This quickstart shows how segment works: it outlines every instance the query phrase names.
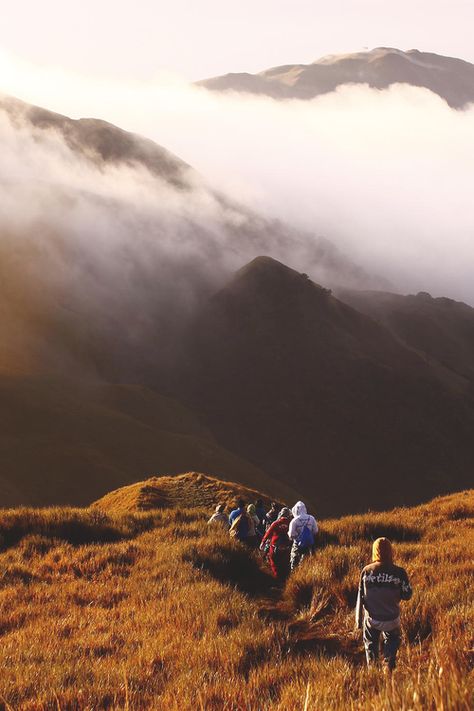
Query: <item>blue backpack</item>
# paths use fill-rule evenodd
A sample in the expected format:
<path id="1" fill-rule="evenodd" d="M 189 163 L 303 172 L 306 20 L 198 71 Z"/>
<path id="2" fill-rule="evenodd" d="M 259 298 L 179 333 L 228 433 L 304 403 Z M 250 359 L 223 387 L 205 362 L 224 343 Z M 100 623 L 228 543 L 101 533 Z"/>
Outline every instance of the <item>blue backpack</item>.
<path id="1" fill-rule="evenodd" d="M 297 546 L 299 550 L 308 549 L 314 545 L 314 537 L 313 533 L 309 527 L 309 522 L 304 525 L 304 526 L 298 538 L 297 542 Z"/>

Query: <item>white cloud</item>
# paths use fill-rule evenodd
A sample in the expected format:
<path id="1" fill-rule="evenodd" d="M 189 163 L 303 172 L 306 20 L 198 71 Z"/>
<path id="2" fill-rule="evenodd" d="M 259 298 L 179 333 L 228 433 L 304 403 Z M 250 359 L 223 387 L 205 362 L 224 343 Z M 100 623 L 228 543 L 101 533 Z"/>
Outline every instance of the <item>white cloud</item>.
<path id="1" fill-rule="evenodd" d="M 294 101 L 281 102 L 236 94 L 221 96 L 193 88 L 171 76 L 149 84 L 105 83 L 21 66 L 3 56 L 3 90 L 70 116 L 97 116 L 156 140 L 194 166 L 209 183 L 267 215 L 282 218 L 298 227 L 326 236 L 369 270 L 385 275 L 403 290 L 426 290 L 474 302 L 471 266 L 474 260 L 474 208 L 471 195 L 474 182 L 474 109 L 456 113 L 429 91 L 400 85 L 381 92 L 361 86 L 346 87 L 310 102 Z M 131 190 L 112 179 L 106 190 Z"/>

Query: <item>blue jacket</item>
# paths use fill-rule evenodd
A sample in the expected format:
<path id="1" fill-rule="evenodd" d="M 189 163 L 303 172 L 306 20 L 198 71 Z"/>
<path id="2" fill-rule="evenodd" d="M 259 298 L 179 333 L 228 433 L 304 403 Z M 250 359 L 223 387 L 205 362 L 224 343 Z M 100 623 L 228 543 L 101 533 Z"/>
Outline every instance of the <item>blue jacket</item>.
<path id="1" fill-rule="evenodd" d="M 232 524 L 237 517 L 241 515 L 244 511 L 244 509 L 242 508 L 238 508 L 230 512 L 229 519 L 229 524 L 232 525 Z"/>
<path id="2" fill-rule="evenodd" d="M 241 514 L 245 514 L 245 520 L 239 524 L 239 529 L 238 534 L 236 537 L 238 540 L 243 541 L 247 538 L 248 534 L 248 515 L 245 508 L 239 508 L 232 511 L 229 516 L 229 522 L 231 527 L 233 523 Z"/>

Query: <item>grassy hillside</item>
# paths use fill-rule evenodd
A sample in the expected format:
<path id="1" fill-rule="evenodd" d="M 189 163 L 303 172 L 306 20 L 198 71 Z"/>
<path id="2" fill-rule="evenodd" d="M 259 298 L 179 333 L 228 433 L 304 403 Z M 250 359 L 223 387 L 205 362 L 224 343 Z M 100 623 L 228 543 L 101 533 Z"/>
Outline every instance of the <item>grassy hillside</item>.
<path id="1" fill-rule="evenodd" d="M 436 500 L 425 506 L 322 522 L 320 547 L 315 557 L 292 576 L 284 590 L 277 590 L 259 560 L 221 532 L 207 530 L 205 522 L 209 512 L 201 509 L 171 509 L 131 514 L 106 514 L 98 510 L 22 509 L 1 512 L 0 664 L 9 671 L 0 677 L 0 698 L 3 709 L 226 709 L 230 710 L 291 709 L 447 709 L 470 709 L 473 698 L 473 569 L 472 562 L 474 490 Z M 416 592 L 403 611 L 405 635 L 399 666 L 391 680 L 365 669 L 360 638 L 353 633 L 353 608 L 359 569 L 369 558 L 372 538 L 383 533 L 395 540 L 398 559 L 408 570 Z"/>
<path id="2" fill-rule="evenodd" d="M 224 482 L 218 479 L 194 472 L 189 472 L 184 474 L 173 476 L 154 477 L 142 482 L 138 482 L 109 493 L 93 504 L 93 508 L 106 512 L 119 513 L 146 511 L 155 509 L 200 507 L 212 510 L 218 502 L 229 508 L 240 498 L 249 503 L 261 498 L 266 506 L 270 506 L 270 498 L 257 491 L 232 482 Z"/>

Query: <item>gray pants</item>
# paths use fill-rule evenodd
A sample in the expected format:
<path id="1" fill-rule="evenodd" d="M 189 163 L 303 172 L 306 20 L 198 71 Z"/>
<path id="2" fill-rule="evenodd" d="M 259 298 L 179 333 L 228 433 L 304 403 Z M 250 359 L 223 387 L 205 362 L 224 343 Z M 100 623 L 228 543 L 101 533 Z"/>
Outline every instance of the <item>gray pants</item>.
<path id="1" fill-rule="evenodd" d="M 299 548 L 295 540 L 292 545 L 291 552 L 291 570 L 294 570 L 300 563 L 303 559 L 313 554 L 313 547 L 303 549 Z"/>
<path id="2" fill-rule="evenodd" d="M 382 634 L 383 648 L 383 654 L 384 660 L 390 670 L 394 670 L 396 663 L 396 657 L 400 644 L 400 627 L 396 628 L 390 631 L 386 631 L 382 632 L 371 625 L 369 620 L 366 616 L 364 623 L 363 634 L 363 639 L 365 648 L 367 663 L 369 666 L 378 661 L 379 657 L 380 641 L 380 637 Z"/>

